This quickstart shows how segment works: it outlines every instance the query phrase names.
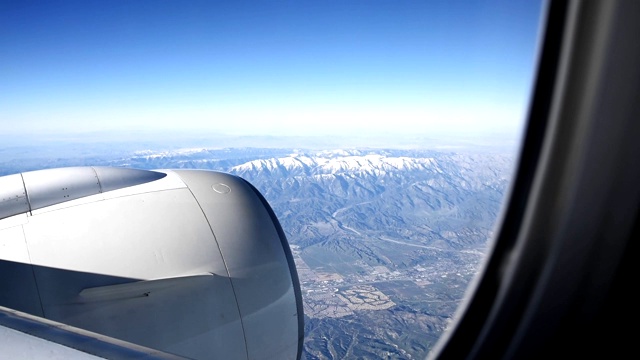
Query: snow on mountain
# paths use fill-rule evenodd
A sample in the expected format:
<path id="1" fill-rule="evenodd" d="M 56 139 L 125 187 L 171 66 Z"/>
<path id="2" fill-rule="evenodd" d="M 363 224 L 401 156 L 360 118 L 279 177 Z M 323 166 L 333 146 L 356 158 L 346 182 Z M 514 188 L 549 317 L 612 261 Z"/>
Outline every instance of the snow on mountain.
<path id="1" fill-rule="evenodd" d="M 279 172 L 283 174 L 304 174 L 308 175 L 360 173 L 378 175 L 389 172 L 412 170 L 430 170 L 436 172 L 440 172 L 437 161 L 433 158 L 420 158 L 396 157 L 378 154 L 354 155 L 354 151 L 338 150 L 334 151 L 323 151 L 312 156 L 299 154 L 294 154 L 284 157 L 254 160 L 235 166 L 229 170 L 233 173 L 241 174 L 251 171 L 266 171 L 270 173 Z"/>

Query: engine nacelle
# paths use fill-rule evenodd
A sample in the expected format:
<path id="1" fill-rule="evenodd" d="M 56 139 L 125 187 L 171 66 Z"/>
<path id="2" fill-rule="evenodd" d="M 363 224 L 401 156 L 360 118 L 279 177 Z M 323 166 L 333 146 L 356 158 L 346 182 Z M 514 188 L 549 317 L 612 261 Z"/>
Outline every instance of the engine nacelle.
<path id="1" fill-rule="evenodd" d="M 269 204 L 253 186 L 241 178 L 220 172 L 199 170 L 161 170 L 155 171 L 102 167 L 75 167 L 34 171 L 0 177 L 0 305 L 123 340 L 190 358 L 255 359 L 300 359 L 303 339 L 303 312 L 300 288 L 295 266 L 287 240 Z"/>

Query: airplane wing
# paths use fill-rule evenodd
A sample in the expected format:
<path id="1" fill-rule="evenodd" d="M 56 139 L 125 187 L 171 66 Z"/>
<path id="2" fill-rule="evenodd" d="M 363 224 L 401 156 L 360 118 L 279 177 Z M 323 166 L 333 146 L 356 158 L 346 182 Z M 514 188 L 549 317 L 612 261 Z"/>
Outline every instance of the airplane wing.
<path id="1" fill-rule="evenodd" d="M 200 359 L 215 357 L 230 359 L 297 359 L 301 356 L 303 333 L 303 312 L 299 281 L 287 240 L 270 206 L 253 186 L 241 178 L 220 172 L 197 170 L 161 170 L 155 171 L 102 167 L 72 167 L 36 171 L 0 177 L 0 301 L 0 306 L 144 347 L 184 357 Z"/>

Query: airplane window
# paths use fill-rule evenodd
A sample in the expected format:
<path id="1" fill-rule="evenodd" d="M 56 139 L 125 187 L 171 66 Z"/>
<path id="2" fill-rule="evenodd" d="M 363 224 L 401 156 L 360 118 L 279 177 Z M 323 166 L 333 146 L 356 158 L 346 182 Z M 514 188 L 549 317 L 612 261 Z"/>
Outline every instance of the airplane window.
<path id="1" fill-rule="evenodd" d="M 111 1 L 103 3 L 66 1 L 43 4 L 28 3 L 0 4 L 0 185 L 6 176 L 39 170 L 69 167 L 118 167 L 145 170 L 170 169 L 205 169 L 231 174 L 246 180 L 261 193 L 274 212 L 287 239 L 299 279 L 304 311 L 303 359 L 372 358 L 423 359 L 454 321 L 457 309 L 490 248 L 495 225 L 514 170 L 533 79 L 543 3 L 539 1 L 392 1 L 246 2 Z M 0 232 L 22 226 L 11 211 L 11 223 L 0 218 Z M 226 184 L 215 184 L 218 193 L 234 192 Z"/>

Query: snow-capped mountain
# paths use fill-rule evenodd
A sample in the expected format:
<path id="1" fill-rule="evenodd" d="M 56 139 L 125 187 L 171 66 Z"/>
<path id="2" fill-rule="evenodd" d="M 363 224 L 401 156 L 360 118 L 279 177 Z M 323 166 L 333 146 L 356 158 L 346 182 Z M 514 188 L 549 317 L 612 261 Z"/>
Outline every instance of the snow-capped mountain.
<path id="1" fill-rule="evenodd" d="M 504 186 L 510 174 L 509 171 L 512 158 L 501 155 L 466 155 L 429 152 L 413 153 L 407 154 L 400 151 L 388 151 L 335 150 L 315 153 L 293 153 L 282 156 L 251 160 L 224 170 L 253 181 L 260 181 L 266 178 L 273 180 L 285 178 L 298 180 L 313 179 L 322 182 L 333 179 L 357 179 L 371 181 L 375 178 L 406 176 L 410 174 L 426 181 L 428 187 L 454 187 L 479 189 L 485 186 L 499 188 Z"/>
<path id="2" fill-rule="evenodd" d="M 441 172 L 435 158 L 412 158 L 404 156 L 390 156 L 379 154 L 370 154 L 362 155 L 350 154 L 342 151 L 333 153 L 322 153 L 311 156 L 303 154 L 294 154 L 284 157 L 254 160 L 231 168 L 230 171 L 241 175 L 258 170 L 285 175 L 297 175 L 302 174 L 307 175 L 330 174 L 358 174 L 381 175 L 388 172 L 401 171 L 411 171 L 416 170 Z"/>

